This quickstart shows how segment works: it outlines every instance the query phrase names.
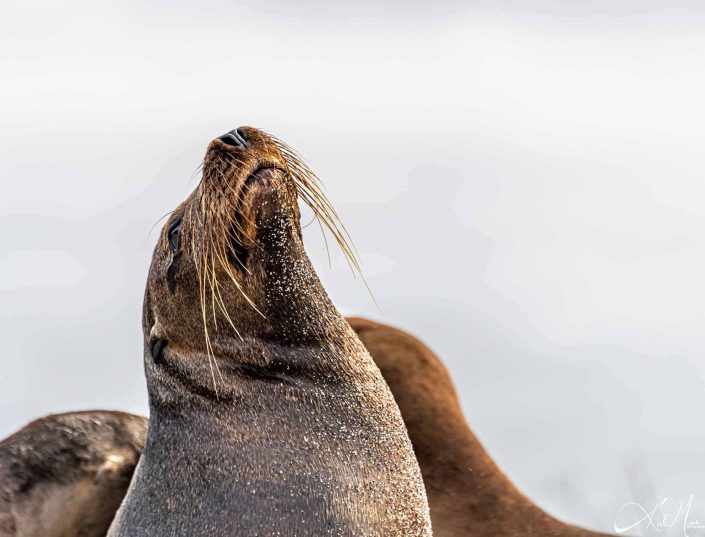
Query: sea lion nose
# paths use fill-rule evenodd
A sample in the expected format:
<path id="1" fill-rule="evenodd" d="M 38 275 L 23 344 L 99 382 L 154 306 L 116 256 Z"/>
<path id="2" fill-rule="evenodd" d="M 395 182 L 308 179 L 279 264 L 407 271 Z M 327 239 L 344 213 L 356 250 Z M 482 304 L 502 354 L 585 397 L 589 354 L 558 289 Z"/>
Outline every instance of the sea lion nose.
<path id="1" fill-rule="evenodd" d="M 242 133 L 241 129 L 233 129 L 227 133 L 217 138 L 227 144 L 232 146 L 244 148 L 248 145 L 246 140 Z"/>

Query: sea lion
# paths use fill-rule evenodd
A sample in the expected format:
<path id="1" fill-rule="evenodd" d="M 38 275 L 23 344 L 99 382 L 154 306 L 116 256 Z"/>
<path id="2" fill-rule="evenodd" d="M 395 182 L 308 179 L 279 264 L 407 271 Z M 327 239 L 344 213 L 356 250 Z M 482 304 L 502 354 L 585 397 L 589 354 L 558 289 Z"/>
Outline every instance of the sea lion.
<path id="1" fill-rule="evenodd" d="M 104 537 L 128 487 L 133 471 L 144 445 L 148 419 L 126 413 L 96 410 L 52 415 L 33 421 L 0 443 L 0 537 Z"/>
<path id="2" fill-rule="evenodd" d="M 347 318 L 350 324 L 374 359 L 391 389 L 403 416 L 421 469 L 428 497 L 434 533 L 438 537 L 472 536 L 477 537 L 586 537 L 604 535 L 563 523 L 543 511 L 520 492 L 501 471 L 490 457 L 465 421 L 453 383 L 446 369 L 438 357 L 423 343 L 410 334 L 389 326 L 362 318 Z"/>
<path id="3" fill-rule="evenodd" d="M 310 263 L 303 246 L 297 197 L 301 197 L 349 253 L 335 216 L 311 172 L 288 146 L 255 128 L 245 127 L 230 132 L 209 143 L 198 188 L 171 214 L 155 248 L 146 286 L 143 315 L 145 371 L 149 396 L 150 416 L 146 446 L 127 494 L 108 533 L 110 537 L 162 536 L 309 535 L 426 536 L 431 535 L 427 502 L 420 472 L 397 405 L 377 367 L 352 329 L 331 303 Z"/>

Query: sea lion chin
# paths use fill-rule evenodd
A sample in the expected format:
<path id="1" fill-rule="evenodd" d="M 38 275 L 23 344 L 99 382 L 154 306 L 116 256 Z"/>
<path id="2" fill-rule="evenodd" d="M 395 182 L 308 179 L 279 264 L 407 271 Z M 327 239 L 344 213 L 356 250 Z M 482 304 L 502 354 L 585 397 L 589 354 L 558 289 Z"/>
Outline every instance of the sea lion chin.
<path id="1" fill-rule="evenodd" d="M 313 174 L 287 145 L 256 129 L 247 127 L 234 130 L 208 144 L 201 181 L 195 191 L 172 213 L 155 248 L 146 286 L 143 314 L 144 363 L 150 402 L 150 416 L 146 447 L 126 497 L 110 530 L 109 536 L 341 535 L 430 536 L 428 508 L 420 472 L 399 411 L 387 386 L 366 350 L 330 301 L 312 267 L 303 247 L 297 198 L 303 199 L 349 253 L 333 212 Z"/>

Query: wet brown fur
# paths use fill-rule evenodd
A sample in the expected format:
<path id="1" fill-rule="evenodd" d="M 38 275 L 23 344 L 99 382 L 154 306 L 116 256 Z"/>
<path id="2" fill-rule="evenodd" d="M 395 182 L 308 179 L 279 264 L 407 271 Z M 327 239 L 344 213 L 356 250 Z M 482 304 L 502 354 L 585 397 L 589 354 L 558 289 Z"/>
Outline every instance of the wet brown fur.
<path id="1" fill-rule="evenodd" d="M 104 411 L 86 411 L 47 416 L 32 422 L 0 443 L 0 537 L 104 537 L 126 491 L 145 442 L 148 419 L 120 412 Z"/>
<path id="2" fill-rule="evenodd" d="M 485 537 L 596 537 L 600 534 L 564 523 L 547 514 L 534 504 L 513 485 L 492 460 L 468 425 L 463 415 L 455 388 L 448 372 L 438 357 L 423 343 L 408 333 L 386 325 L 362 318 L 347 318 L 350 324 L 374 359 L 393 393 L 404 419 L 422 472 L 430 506 L 434 535 L 438 537 L 458 537 L 462 536 Z"/>

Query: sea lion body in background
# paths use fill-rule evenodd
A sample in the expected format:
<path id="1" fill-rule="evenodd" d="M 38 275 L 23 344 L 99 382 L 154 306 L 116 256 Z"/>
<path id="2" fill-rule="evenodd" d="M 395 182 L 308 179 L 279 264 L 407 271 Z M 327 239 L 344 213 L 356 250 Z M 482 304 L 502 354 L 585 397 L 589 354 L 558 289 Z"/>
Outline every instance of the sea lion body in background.
<path id="1" fill-rule="evenodd" d="M 603 535 L 561 522 L 544 512 L 521 493 L 507 478 L 489 456 L 465 421 L 452 380 L 439 358 L 424 344 L 413 336 L 395 328 L 362 318 L 347 318 L 375 361 L 392 391 L 402 414 L 422 472 L 429 502 L 434 534 L 438 537 L 515 537 L 586 537 Z"/>
<path id="2" fill-rule="evenodd" d="M 206 152 L 201 183 L 169 219 L 154 252 L 144 300 L 145 367 L 151 412 L 146 445 L 126 497 L 108 534 L 112 537 L 152 537 L 258 535 L 427 536 L 431 534 L 427 503 L 421 475 L 400 414 L 390 391 L 360 340 L 329 300 L 305 253 L 302 241 L 297 195 L 307 202 L 335 235 L 332 212 L 310 172 L 284 144 L 253 128 L 239 128 L 212 142 Z"/>
<path id="3" fill-rule="evenodd" d="M 399 405 L 420 463 L 431 507 L 435 536 L 476 535 L 480 537 L 522 535 L 532 536 L 583 537 L 601 535 L 560 522 L 543 512 L 520 493 L 498 469 L 469 428 L 464 418 L 451 380 L 443 364 L 427 346 L 406 332 L 367 319 L 347 318 L 380 368 Z M 19 535 L 57 537 L 66 535 L 103 536 L 123 497 L 146 436 L 146 418 L 115 412 L 94 411 L 46 417 L 32 423 L 0 444 L 0 501 L 0 537 Z M 125 444 L 131 446 L 131 456 L 123 457 Z M 120 454 L 121 465 L 115 465 L 115 452 Z M 31 492 L 39 484 L 39 494 Z M 105 477 L 93 484 L 99 474 Z"/>
<path id="4" fill-rule="evenodd" d="M 144 445 L 148 419 L 120 412 L 104 411 L 85 411 L 53 415 L 33 421 L 0 443 L 0 537 L 104 537 L 128 487 L 133 471 Z"/>

